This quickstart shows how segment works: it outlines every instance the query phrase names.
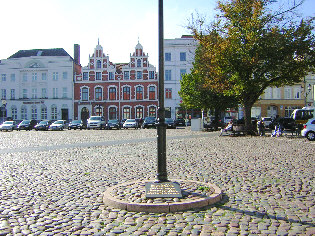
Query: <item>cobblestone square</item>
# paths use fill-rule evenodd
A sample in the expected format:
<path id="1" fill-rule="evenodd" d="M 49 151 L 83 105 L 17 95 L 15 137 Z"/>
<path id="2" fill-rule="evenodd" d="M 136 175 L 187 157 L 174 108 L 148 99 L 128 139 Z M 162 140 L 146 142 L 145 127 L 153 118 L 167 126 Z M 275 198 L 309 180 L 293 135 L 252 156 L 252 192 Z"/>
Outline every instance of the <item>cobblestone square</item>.
<path id="1" fill-rule="evenodd" d="M 300 137 L 233 137 L 227 136 L 219 137 L 219 132 L 192 132 L 189 127 L 184 129 L 167 130 L 167 166 L 169 178 L 199 181 L 213 183 L 223 190 L 224 196 L 221 202 L 205 208 L 173 213 L 157 213 L 129 212 L 104 206 L 102 196 L 107 188 L 122 183 L 142 179 L 155 179 L 157 167 L 156 129 L 124 130 L 41 131 L 0 132 L 0 235 L 315 235 L 314 179 L 315 143 Z"/>

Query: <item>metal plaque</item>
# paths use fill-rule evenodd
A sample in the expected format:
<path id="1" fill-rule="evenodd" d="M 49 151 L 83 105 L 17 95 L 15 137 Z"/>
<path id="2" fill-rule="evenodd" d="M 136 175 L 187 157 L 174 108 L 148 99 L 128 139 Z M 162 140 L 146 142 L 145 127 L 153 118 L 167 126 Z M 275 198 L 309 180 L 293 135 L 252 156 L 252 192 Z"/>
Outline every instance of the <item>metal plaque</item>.
<path id="1" fill-rule="evenodd" d="M 157 183 L 147 182 L 145 185 L 146 194 L 146 198 L 182 198 L 182 195 L 180 187 L 178 183 L 170 182 L 163 182 Z"/>

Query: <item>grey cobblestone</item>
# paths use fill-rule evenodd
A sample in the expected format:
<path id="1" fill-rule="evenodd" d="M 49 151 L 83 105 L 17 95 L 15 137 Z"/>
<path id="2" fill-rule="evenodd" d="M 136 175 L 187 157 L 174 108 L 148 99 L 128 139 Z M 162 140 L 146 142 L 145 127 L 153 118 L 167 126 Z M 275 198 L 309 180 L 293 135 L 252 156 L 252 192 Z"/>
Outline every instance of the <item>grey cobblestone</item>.
<path id="1" fill-rule="evenodd" d="M 169 178 L 184 179 L 214 183 L 224 191 L 223 201 L 207 208 L 167 214 L 129 212 L 104 206 L 102 202 L 102 194 L 108 187 L 129 181 L 154 178 L 156 173 L 156 130 L 138 130 L 38 132 L 15 132 L 1 133 L 0 162 L 0 235 L 51 235 L 55 234 L 78 235 L 244 235 L 313 235 L 315 231 L 314 220 L 315 213 L 314 200 L 314 143 L 301 138 L 287 137 L 276 138 L 266 137 L 218 137 L 218 133 L 193 132 L 187 129 L 168 130 L 167 154 Z"/>

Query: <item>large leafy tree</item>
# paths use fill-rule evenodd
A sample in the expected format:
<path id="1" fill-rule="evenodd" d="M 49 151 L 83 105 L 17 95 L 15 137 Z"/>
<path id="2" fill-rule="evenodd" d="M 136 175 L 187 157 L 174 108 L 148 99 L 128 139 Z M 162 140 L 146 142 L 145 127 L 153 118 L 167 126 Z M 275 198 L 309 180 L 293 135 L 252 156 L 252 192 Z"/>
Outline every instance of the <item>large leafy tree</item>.
<path id="1" fill-rule="evenodd" d="M 274 13 L 269 10 L 270 4 L 275 0 L 228 0 L 224 2 L 218 0 L 218 10 L 221 12 L 217 15 L 215 23 L 205 26 L 203 18 L 199 18 L 193 22 L 189 27 L 200 44 L 202 55 L 197 71 L 203 75 L 206 85 L 213 90 L 222 93 L 235 96 L 244 108 L 245 125 L 250 128 L 251 109 L 253 105 L 266 88 L 270 86 L 277 86 L 290 85 L 299 82 L 308 72 L 314 68 L 314 36 L 312 32 L 314 30 L 313 19 L 302 20 L 298 23 L 294 22 L 289 16 L 290 9 L 284 12 L 280 12 Z"/>
<path id="2" fill-rule="evenodd" d="M 200 68 L 204 61 L 202 57 L 203 55 L 203 49 L 200 45 L 196 51 L 194 66 L 190 74 L 184 75 L 181 81 L 181 88 L 178 94 L 182 97 L 182 102 L 181 106 L 190 109 L 194 108 L 198 108 L 204 110 L 210 109 L 215 111 L 215 116 L 216 122 L 218 122 L 220 113 L 230 107 L 237 107 L 237 100 L 232 96 L 226 95 L 213 89 L 206 84 L 206 77 L 203 72 Z"/>

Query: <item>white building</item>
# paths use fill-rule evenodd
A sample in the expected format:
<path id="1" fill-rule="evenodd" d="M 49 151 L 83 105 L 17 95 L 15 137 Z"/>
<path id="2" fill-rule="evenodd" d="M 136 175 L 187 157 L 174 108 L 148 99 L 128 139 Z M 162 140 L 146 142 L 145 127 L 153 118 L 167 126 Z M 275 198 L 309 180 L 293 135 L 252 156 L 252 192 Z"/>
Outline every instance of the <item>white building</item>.
<path id="1" fill-rule="evenodd" d="M 164 77 L 165 101 L 166 117 L 170 117 L 174 119 L 182 116 L 180 107 L 181 99 L 178 93 L 180 89 L 180 81 L 183 74 L 190 73 L 191 69 L 192 69 L 195 55 L 195 51 L 197 46 L 196 40 L 191 36 L 182 36 L 181 38 L 171 39 L 164 39 L 164 50 L 165 54 L 164 57 L 165 61 L 164 68 L 165 73 Z"/>
<path id="2" fill-rule="evenodd" d="M 4 118 L 9 117 L 15 120 L 31 119 L 36 120 L 45 120 L 43 119 L 56 120 L 60 119 L 67 120 L 73 118 L 73 83 L 74 61 L 64 49 L 58 48 L 56 49 L 47 49 L 21 50 L 8 58 L 0 61 L 0 94 L 2 102 L 2 109 L 6 111 L 1 113 Z"/>

